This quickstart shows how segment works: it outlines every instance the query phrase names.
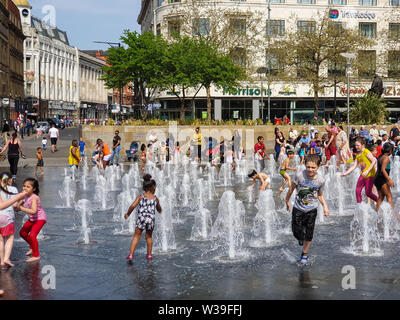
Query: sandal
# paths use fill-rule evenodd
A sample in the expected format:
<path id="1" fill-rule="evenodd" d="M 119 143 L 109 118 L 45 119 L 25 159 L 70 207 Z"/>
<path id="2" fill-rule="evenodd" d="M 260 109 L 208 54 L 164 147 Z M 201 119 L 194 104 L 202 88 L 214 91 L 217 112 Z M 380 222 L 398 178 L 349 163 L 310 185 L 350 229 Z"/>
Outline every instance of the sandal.
<path id="1" fill-rule="evenodd" d="M 128 255 L 126 258 L 127 260 L 132 261 L 133 259 L 133 255 Z"/>
<path id="2" fill-rule="evenodd" d="M 152 260 L 152 255 L 150 255 L 152 254 L 148 255 L 145 257 L 149 260 Z"/>

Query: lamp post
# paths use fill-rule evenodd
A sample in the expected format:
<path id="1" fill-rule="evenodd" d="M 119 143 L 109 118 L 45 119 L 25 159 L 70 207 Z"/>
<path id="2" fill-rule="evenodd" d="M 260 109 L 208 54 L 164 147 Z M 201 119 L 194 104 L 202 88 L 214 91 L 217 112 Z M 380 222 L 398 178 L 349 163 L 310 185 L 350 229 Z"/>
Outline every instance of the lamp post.
<path id="1" fill-rule="evenodd" d="M 38 73 L 39 83 L 38 85 L 39 93 L 38 97 L 40 118 L 42 119 L 46 118 L 45 114 L 44 114 L 42 109 L 41 106 L 41 65 L 42 61 L 40 53 L 39 56 L 39 60 Z M 44 64 L 51 63 L 48 61 L 43 61 Z M 50 96 L 49 99 L 50 101 Z"/>
<path id="2" fill-rule="evenodd" d="M 350 106 L 349 108 L 350 102 L 350 74 L 351 60 L 356 58 L 356 54 L 350 53 L 341 53 L 340 55 L 347 59 L 346 71 L 347 75 L 347 132 L 348 138 L 349 140 L 350 130 Z"/>
<path id="3" fill-rule="evenodd" d="M 268 94 L 268 121 L 270 121 L 270 75 L 271 71 L 270 56 L 270 46 L 271 28 L 271 24 L 270 13 L 271 9 L 270 6 L 271 0 L 268 0 L 268 36 L 267 47 L 268 45 L 267 53 L 267 57 L 268 77 L 268 84 L 267 88 Z"/>
<path id="4" fill-rule="evenodd" d="M 117 42 L 100 41 L 93 41 L 94 43 L 98 43 L 107 44 L 111 47 L 113 47 L 115 48 L 117 45 L 119 49 L 121 46 L 121 42 L 115 43 Z M 122 109 L 122 88 L 123 87 L 119 88 L 120 98 L 119 100 L 120 104 L 120 113 Z"/>
<path id="5" fill-rule="evenodd" d="M 268 71 L 266 67 L 259 67 L 256 72 L 260 75 L 261 87 L 261 117 L 264 122 L 264 110 L 263 93 L 263 80 L 262 75 L 266 73 Z"/>

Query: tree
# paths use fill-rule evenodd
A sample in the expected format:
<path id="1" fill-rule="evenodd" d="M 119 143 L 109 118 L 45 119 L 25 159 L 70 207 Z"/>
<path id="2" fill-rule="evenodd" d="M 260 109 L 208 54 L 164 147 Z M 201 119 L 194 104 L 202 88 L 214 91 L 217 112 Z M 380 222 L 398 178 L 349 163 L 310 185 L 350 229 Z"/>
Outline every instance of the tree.
<path id="1" fill-rule="evenodd" d="M 360 99 L 356 99 L 350 107 L 350 119 L 351 123 L 358 124 L 372 124 L 377 123 L 384 124 L 388 118 L 389 112 L 386 108 L 387 105 L 384 101 L 384 99 L 374 94 L 366 94 Z"/>
<path id="2" fill-rule="evenodd" d="M 103 67 L 104 75 L 101 79 L 104 80 L 108 88 L 120 88 L 130 83 L 134 84 L 135 92 L 138 92 L 141 107 L 140 111 L 143 121 L 147 119 L 149 103 L 153 100 L 154 94 L 161 88 L 165 86 L 164 62 L 167 45 L 166 41 L 159 37 L 155 36 L 149 32 L 141 34 L 125 30 L 120 39 L 126 47 L 112 48 L 108 49 L 107 54 L 107 66 Z"/>
<path id="3" fill-rule="evenodd" d="M 345 72 L 346 60 L 339 54 L 348 52 L 351 53 L 357 52 L 357 48 L 364 48 L 373 45 L 375 41 L 361 36 L 358 30 L 351 30 L 342 27 L 340 23 L 336 22 L 329 18 L 329 14 L 325 11 L 321 11 L 315 18 L 308 21 L 302 21 L 296 17 L 292 17 L 297 23 L 297 30 L 289 30 L 284 39 L 271 39 L 271 46 L 270 48 L 275 60 L 279 61 L 279 65 L 284 66 L 275 72 L 276 76 L 287 81 L 297 83 L 302 81 L 310 84 L 311 86 L 314 99 L 314 116 L 318 117 L 319 101 L 319 94 L 324 92 L 325 88 L 333 87 L 332 78 L 335 77 L 334 83 L 345 80 Z"/>

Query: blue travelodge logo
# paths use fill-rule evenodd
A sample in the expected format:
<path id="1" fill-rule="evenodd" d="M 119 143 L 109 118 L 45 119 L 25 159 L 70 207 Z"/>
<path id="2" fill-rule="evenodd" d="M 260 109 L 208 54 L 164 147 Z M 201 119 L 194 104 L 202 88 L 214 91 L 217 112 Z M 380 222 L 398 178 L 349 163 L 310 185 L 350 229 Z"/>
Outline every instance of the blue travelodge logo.
<path id="1" fill-rule="evenodd" d="M 337 19 L 339 16 L 339 11 L 335 9 L 331 9 L 329 12 L 329 14 L 330 18 L 335 19 Z"/>

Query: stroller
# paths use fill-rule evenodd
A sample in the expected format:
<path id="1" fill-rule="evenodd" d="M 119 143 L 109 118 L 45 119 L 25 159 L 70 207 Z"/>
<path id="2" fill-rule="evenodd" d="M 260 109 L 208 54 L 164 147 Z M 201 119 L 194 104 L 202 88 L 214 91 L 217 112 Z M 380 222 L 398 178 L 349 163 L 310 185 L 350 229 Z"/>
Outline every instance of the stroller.
<path id="1" fill-rule="evenodd" d="M 128 150 L 126 150 L 127 161 L 134 161 L 134 162 L 138 161 L 139 154 L 138 156 L 139 148 L 139 142 L 131 142 L 130 147 Z"/>

